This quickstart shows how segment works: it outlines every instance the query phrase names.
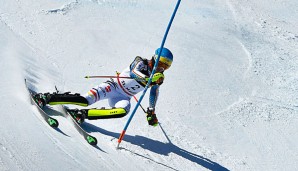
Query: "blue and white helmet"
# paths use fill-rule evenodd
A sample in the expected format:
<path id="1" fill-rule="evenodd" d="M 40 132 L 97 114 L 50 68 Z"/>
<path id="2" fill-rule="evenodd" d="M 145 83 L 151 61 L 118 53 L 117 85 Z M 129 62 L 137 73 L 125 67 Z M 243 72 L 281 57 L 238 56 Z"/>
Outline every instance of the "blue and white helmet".
<path id="1" fill-rule="evenodd" d="M 168 67 L 168 69 L 171 65 L 173 61 L 173 55 L 171 51 L 170 50 L 166 48 L 162 48 L 161 54 L 160 55 L 159 62 L 161 62 L 167 65 Z M 159 48 L 155 51 L 154 60 L 156 60 L 159 54 L 161 49 Z"/>

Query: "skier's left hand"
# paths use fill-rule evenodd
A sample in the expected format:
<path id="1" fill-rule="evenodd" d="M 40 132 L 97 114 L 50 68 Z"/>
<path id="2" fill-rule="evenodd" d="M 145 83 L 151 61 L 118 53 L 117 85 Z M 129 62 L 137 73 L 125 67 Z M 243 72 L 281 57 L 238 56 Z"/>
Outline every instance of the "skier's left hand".
<path id="1" fill-rule="evenodd" d="M 154 108 L 148 108 L 147 111 L 147 120 L 149 125 L 154 126 L 154 127 L 158 125 L 158 120 L 154 111 Z"/>
<path id="2" fill-rule="evenodd" d="M 152 78 L 151 83 L 151 85 L 157 85 L 155 84 L 161 85 L 163 83 L 164 79 L 164 74 L 162 73 L 155 73 Z M 150 80 L 148 79 L 150 78 L 146 78 L 146 81 Z"/>
<path id="3" fill-rule="evenodd" d="M 155 83 L 157 84 L 160 85 L 163 83 L 164 79 L 164 77 L 159 78 Z"/>

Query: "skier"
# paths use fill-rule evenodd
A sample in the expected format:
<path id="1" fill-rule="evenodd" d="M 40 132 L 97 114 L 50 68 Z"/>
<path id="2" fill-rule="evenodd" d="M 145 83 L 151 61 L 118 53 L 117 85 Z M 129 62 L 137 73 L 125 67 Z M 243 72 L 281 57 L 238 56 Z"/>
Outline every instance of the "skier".
<path id="1" fill-rule="evenodd" d="M 41 108 L 47 104 L 51 105 L 62 104 L 71 104 L 83 106 L 88 106 L 100 100 L 107 99 L 111 108 L 89 109 L 73 109 L 69 111 L 72 116 L 79 124 L 83 123 L 84 119 L 100 119 L 117 118 L 125 116 L 130 110 L 131 105 L 130 102 L 131 97 L 144 90 L 152 71 L 159 53 L 161 49 L 159 48 L 155 51 L 155 55 L 151 59 L 147 59 L 137 56 L 131 64 L 120 73 L 117 73 L 117 78 L 106 81 L 88 91 L 84 97 L 79 94 L 71 94 L 67 92 L 63 94 L 53 93 L 40 93 L 35 95 L 34 98 Z M 164 71 L 168 69 L 171 65 L 173 60 L 173 56 L 170 50 L 163 47 L 156 71 L 152 78 L 149 100 L 149 106 L 147 109 L 147 120 L 150 126 L 158 126 L 158 120 L 155 113 L 155 108 L 159 92 L 159 86 L 164 82 Z M 132 79 L 123 78 L 121 77 L 129 77 Z"/>

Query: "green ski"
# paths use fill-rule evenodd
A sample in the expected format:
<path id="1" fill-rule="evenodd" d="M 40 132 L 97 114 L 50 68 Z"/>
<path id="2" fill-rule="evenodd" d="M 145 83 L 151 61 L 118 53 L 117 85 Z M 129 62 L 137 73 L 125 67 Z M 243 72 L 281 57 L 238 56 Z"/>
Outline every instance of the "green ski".
<path id="1" fill-rule="evenodd" d="M 31 103 L 35 105 L 39 111 L 39 112 L 43 118 L 50 126 L 54 128 L 58 127 L 59 123 L 55 118 L 53 118 L 46 113 L 42 108 L 40 108 L 36 101 L 35 101 L 33 97 L 36 93 L 37 95 L 37 93 L 28 87 L 27 81 L 25 78 L 25 84 L 29 93 L 31 101 Z"/>
<path id="2" fill-rule="evenodd" d="M 95 145 L 93 146 L 97 145 L 97 139 L 93 136 L 92 136 L 83 129 L 76 121 L 71 115 L 70 113 L 69 115 L 69 110 L 66 106 L 62 105 L 61 104 L 62 111 L 62 113 L 66 118 L 70 117 L 73 124 L 76 129 L 84 138 L 90 145 Z"/>

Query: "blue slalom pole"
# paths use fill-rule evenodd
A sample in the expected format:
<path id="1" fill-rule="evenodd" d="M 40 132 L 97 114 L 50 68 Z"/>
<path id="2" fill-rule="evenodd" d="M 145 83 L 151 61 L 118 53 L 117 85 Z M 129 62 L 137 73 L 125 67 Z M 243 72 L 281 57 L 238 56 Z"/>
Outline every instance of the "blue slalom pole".
<path id="1" fill-rule="evenodd" d="M 160 47 L 161 50 L 160 50 L 154 66 L 151 74 L 147 84 L 140 98 L 130 116 L 123 130 L 118 139 L 118 144 L 117 148 L 119 148 L 119 146 L 122 140 L 129 125 L 133 117 L 136 112 L 138 107 L 139 107 L 141 102 L 147 91 L 151 83 L 153 75 L 155 74 L 157 66 L 158 66 L 158 62 L 160 58 L 161 53 L 163 48 L 169 31 L 175 16 L 181 1 L 182 0 L 178 0 L 178 1 L 175 8 L 168 25 L 164 36 Z"/>

